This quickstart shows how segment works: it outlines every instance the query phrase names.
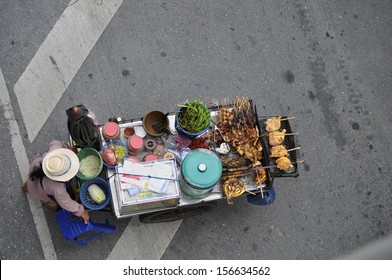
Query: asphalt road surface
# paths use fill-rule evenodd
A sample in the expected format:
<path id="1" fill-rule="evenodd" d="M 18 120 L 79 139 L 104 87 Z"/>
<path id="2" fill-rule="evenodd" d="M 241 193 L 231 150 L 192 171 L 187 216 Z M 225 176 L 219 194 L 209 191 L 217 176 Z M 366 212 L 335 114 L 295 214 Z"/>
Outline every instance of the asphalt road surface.
<path id="1" fill-rule="evenodd" d="M 124 1 L 120 0 L 22 1 L 0 0 L 0 113 L 1 169 L 0 208 L 2 224 L 0 230 L 0 255 L 1 259 L 219 259 L 334 259 L 343 258 L 370 243 L 390 236 L 392 228 L 391 156 L 392 120 L 390 93 L 392 89 L 392 2 L 383 0 L 283 1 Z M 299 166 L 300 177 L 275 180 L 276 200 L 272 205 L 260 207 L 249 204 L 243 199 L 237 199 L 232 206 L 223 201 L 207 213 L 175 222 L 159 224 L 141 224 L 136 217 L 117 220 L 108 212 L 91 213 L 91 219 L 100 222 L 107 218 L 116 228 L 116 232 L 93 239 L 87 247 L 81 247 L 65 240 L 55 220 L 55 212 L 29 199 L 20 189 L 21 181 L 27 177 L 28 163 L 45 150 L 52 139 L 68 140 L 65 110 L 74 105 L 84 104 L 94 112 L 101 124 L 111 116 L 140 117 L 149 110 L 176 111 L 176 104 L 188 99 L 213 97 L 219 100 L 235 96 L 246 96 L 252 99 L 260 115 L 287 115 L 296 117 L 292 122 L 305 164 Z"/>

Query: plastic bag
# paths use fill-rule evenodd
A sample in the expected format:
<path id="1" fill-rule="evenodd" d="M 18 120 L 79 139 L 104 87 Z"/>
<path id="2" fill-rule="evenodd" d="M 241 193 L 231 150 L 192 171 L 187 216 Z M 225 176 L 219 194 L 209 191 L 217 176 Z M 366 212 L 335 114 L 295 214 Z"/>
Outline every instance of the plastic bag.
<path id="1" fill-rule="evenodd" d="M 100 141 L 99 136 L 98 123 L 96 119 L 94 114 L 87 109 L 84 105 L 80 104 L 81 105 L 74 106 L 65 111 L 68 117 L 67 124 L 68 130 L 70 135 L 75 142 L 77 148 L 94 148 L 98 150 L 100 149 Z"/>

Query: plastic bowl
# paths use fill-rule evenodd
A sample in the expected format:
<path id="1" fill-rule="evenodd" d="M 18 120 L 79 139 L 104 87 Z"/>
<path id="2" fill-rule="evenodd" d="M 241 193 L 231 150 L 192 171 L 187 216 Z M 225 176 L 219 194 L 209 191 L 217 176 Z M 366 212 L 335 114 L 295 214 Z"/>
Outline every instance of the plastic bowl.
<path id="1" fill-rule="evenodd" d="M 110 189 L 108 184 L 106 181 L 99 177 L 96 178 L 91 180 L 86 181 L 81 185 L 80 190 L 80 200 L 85 207 L 91 210 L 98 210 L 102 209 L 107 206 L 111 198 Z M 99 204 L 93 201 L 88 192 L 88 187 L 93 184 L 97 184 L 103 191 L 105 193 L 106 199 L 103 203 Z"/>
<path id="2" fill-rule="evenodd" d="M 88 180 L 96 178 L 101 172 L 103 168 L 103 161 L 99 152 L 96 150 L 92 148 L 85 148 L 81 150 L 80 150 L 77 155 L 80 163 L 85 157 L 92 155 L 97 157 L 99 159 L 100 165 L 99 163 L 99 168 L 96 173 L 95 173 L 89 177 L 84 174 L 81 171 L 80 173 L 80 168 L 76 175 L 79 179 L 84 180 Z"/>
<path id="3" fill-rule="evenodd" d="M 128 150 L 125 144 L 122 142 L 118 140 L 113 140 L 108 142 L 101 148 L 101 152 L 105 151 L 111 144 L 124 147 L 126 152 L 124 159 L 126 159 L 128 156 Z M 104 165 L 109 168 L 114 168 L 119 165 L 118 164 L 114 165 L 110 165 L 108 164 L 102 159 Z"/>
<path id="4" fill-rule="evenodd" d="M 209 125 L 204 129 L 201 131 L 196 133 L 192 133 L 187 131 L 182 128 L 180 123 L 178 120 L 178 114 L 180 113 L 181 109 L 180 107 L 176 113 L 175 118 L 175 127 L 178 133 L 191 139 L 203 134 L 210 128 L 210 125 Z"/>
<path id="5" fill-rule="evenodd" d="M 128 138 L 135 134 L 135 129 L 132 127 L 125 127 L 123 133 L 126 138 Z"/>
<path id="6" fill-rule="evenodd" d="M 153 136 L 159 136 L 163 135 L 164 131 L 160 131 L 156 130 L 153 126 L 154 124 L 161 125 L 163 129 L 164 128 L 168 129 L 169 125 L 169 119 L 163 112 L 155 110 L 147 113 L 145 115 L 142 122 L 144 130 L 149 134 Z"/>

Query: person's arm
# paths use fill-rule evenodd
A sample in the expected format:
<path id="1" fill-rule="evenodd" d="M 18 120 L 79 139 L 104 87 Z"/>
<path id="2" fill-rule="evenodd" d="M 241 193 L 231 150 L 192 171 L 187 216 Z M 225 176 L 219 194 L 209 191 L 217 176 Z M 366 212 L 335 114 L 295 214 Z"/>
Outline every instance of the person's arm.
<path id="1" fill-rule="evenodd" d="M 54 182 L 59 184 L 63 184 L 63 186 L 58 186 L 53 194 L 56 200 L 60 207 L 67 211 L 71 212 L 75 215 L 79 217 L 83 218 L 84 222 L 87 223 L 89 219 L 89 214 L 82 204 L 79 203 L 72 199 L 68 193 L 67 194 L 66 188 L 64 183 Z"/>
<path id="2" fill-rule="evenodd" d="M 66 142 L 58 140 L 53 140 L 49 145 L 48 152 L 49 152 L 56 149 L 60 148 L 64 148 L 71 149 L 70 145 Z"/>

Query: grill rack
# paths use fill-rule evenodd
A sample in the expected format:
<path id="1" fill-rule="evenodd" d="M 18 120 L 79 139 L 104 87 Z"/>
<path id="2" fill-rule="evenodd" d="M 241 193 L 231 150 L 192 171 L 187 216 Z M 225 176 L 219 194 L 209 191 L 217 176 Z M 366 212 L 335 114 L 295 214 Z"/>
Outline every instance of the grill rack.
<path id="1" fill-rule="evenodd" d="M 294 167 L 291 169 L 285 171 L 281 170 L 276 167 L 270 168 L 272 176 L 276 178 L 281 177 L 298 177 L 299 175 L 298 166 L 297 162 L 300 158 L 299 150 L 289 151 L 289 159 L 291 160 Z M 273 116 L 263 116 L 258 119 L 261 137 L 262 141 L 265 145 L 266 149 L 265 158 L 265 163 L 267 166 L 276 165 L 276 159 L 270 157 L 270 150 L 271 146 L 269 145 L 269 141 L 267 133 L 269 133 L 265 130 L 265 126 L 264 122 Z M 284 145 L 287 150 L 295 148 L 299 146 L 297 140 L 296 135 L 286 135 L 282 145 Z M 281 123 L 281 130 L 286 128 L 286 133 L 293 133 L 290 122 L 289 120 L 282 120 Z M 282 119 L 288 118 L 288 116 L 281 116 Z"/>
<path id="2" fill-rule="evenodd" d="M 269 165 L 269 161 L 267 160 L 269 156 L 269 149 L 266 144 L 264 139 L 261 139 L 262 148 L 262 157 L 261 162 L 263 167 Z M 273 187 L 274 176 L 273 171 L 268 168 L 267 170 L 266 168 L 267 180 L 263 183 L 265 183 L 265 187 L 263 188 L 264 192 L 266 190 L 271 190 Z M 253 103 L 252 99 L 249 99 L 250 107 L 251 109 L 260 133 L 260 123 L 257 112 L 257 107 Z M 229 103 L 224 105 L 218 106 L 211 106 L 210 105 L 209 110 L 213 111 L 217 111 L 222 107 L 226 107 L 230 108 L 234 106 L 233 104 Z M 259 191 L 255 191 L 255 193 L 259 193 L 261 191 L 257 190 Z"/>

